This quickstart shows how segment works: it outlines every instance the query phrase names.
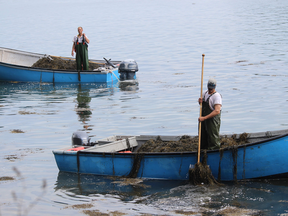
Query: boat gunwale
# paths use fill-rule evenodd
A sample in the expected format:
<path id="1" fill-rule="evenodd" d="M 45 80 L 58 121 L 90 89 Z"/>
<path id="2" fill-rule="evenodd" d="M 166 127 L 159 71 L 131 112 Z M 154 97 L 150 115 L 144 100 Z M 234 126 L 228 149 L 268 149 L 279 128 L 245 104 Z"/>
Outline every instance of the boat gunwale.
<path id="1" fill-rule="evenodd" d="M 58 73 L 68 73 L 77 74 L 78 72 L 77 70 L 73 70 L 57 69 L 58 70 L 46 68 L 31 67 L 19 65 L 2 62 L 0 62 L 0 66 L 1 65 L 12 68 L 19 69 L 25 69 L 31 71 L 41 72 Z M 80 71 L 82 75 L 83 74 L 107 74 L 112 72 L 110 71 L 115 71 L 119 69 L 117 68 L 115 68 L 108 71 L 89 71 L 91 70 Z"/>

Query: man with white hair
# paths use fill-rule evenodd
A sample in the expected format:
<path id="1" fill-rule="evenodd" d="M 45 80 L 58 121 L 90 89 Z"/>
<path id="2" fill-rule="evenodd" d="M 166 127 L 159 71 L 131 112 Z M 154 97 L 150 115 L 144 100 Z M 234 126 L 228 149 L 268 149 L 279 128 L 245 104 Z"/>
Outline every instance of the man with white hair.
<path id="1" fill-rule="evenodd" d="M 207 86 L 208 90 L 204 93 L 203 98 L 199 98 L 198 102 L 203 104 L 202 105 L 202 116 L 197 120 L 202 123 L 201 124 L 201 148 L 206 149 L 219 149 L 220 147 L 220 138 L 219 134 L 221 121 L 222 97 L 220 93 L 216 92 L 215 87 L 216 89 L 216 81 L 213 77 L 208 80 Z"/>
<path id="2" fill-rule="evenodd" d="M 90 42 L 90 41 L 85 33 L 83 33 L 83 29 L 82 27 L 78 27 L 78 35 L 73 37 L 73 42 L 71 55 L 74 56 L 74 52 L 76 52 L 76 59 L 77 71 L 79 72 L 83 70 L 89 70 L 88 50 L 88 45 Z"/>

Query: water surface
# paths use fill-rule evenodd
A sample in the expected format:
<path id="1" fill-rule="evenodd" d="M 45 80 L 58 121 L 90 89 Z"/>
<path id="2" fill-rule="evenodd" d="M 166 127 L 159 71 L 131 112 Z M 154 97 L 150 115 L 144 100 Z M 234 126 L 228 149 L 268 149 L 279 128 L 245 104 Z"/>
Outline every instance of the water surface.
<path id="1" fill-rule="evenodd" d="M 137 73 L 138 87 L 125 89 L 114 83 L 108 86 L 90 85 L 60 85 L 24 83 L 0 83 L 0 107 L 1 159 L 0 177 L 7 176 L 16 180 L 0 181 L 0 211 L 2 215 L 16 215 L 21 207 L 28 206 L 38 196 L 42 196 L 38 203 L 29 211 L 29 215 L 74 214 L 89 214 L 85 210 L 96 210 L 106 213 L 118 211 L 130 215 L 152 214 L 157 215 L 171 215 L 198 212 L 206 212 L 209 216 L 231 208 L 248 209 L 268 215 L 287 214 L 287 181 L 265 181 L 234 184 L 227 184 L 223 187 L 197 187 L 181 182 L 170 182 L 148 181 L 127 185 L 122 185 L 114 179 L 100 177 L 59 173 L 53 157 L 52 150 L 70 145 L 72 132 L 85 129 L 94 140 L 113 135 L 138 135 L 142 134 L 167 135 L 197 134 L 197 120 L 199 113 L 198 98 L 200 94 L 202 54 L 205 53 L 204 72 L 204 89 L 209 78 L 214 77 L 217 81 L 217 89 L 223 97 L 223 105 L 221 133 L 232 133 L 255 132 L 287 129 L 288 123 L 287 72 L 288 22 L 288 1 L 230 1 L 222 0 L 215 2 L 207 1 L 146 0 L 142 1 L 121 0 L 56 1 L 14 0 L 0 2 L 1 47 L 59 56 L 70 56 L 73 36 L 77 34 L 77 27 L 82 25 L 91 42 L 89 48 L 89 57 L 94 59 L 110 58 L 114 60 L 136 59 L 140 69 Z M 47 187 L 43 196 L 41 186 L 43 178 L 47 181 Z M 21 177 L 12 170 L 14 166 L 21 172 Z M 16 194 L 17 200 L 12 195 L 13 190 Z"/>

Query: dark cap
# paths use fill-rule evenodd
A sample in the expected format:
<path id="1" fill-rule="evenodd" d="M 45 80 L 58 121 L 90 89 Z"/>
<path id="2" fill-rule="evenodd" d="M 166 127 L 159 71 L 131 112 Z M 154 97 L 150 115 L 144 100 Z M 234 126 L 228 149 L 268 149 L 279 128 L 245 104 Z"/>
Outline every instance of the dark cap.
<path id="1" fill-rule="evenodd" d="M 215 89 L 216 87 L 216 80 L 214 78 L 210 78 L 208 81 L 207 86 L 209 89 Z"/>

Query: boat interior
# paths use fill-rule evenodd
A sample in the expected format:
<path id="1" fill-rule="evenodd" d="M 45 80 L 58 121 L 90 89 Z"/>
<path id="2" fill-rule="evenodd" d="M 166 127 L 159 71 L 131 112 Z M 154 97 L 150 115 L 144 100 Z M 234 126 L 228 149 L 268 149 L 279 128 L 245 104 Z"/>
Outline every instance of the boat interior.
<path id="1" fill-rule="evenodd" d="M 41 58 L 45 56 L 44 54 L 39 54 L 21 51 L 11 49 L 3 48 L 0 47 L 0 61 L 4 63 L 22 66 L 30 67 Z"/>
<path id="2" fill-rule="evenodd" d="M 88 152 L 92 153 L 93 152 L 117 153 L 127 153 L 136 152 L 143 144 L 152 139 L 155 140 L 159 138 L 163 141 L 179 141 L 182 136 L 168 136 L 146 135 L 140 135 L 138 136 L 112 136 L 99 140 L 95 142 L 92 142 L 86 145 L 76 145 L 64 148 L 57 151 L 58 153 L 68 151 L 78 151 L 80 150 L 84 152 Z M 256 143 L 287 134 L 288 134 L 288 130 L 280 130 L 276 131 L 272 131 L 253 133 L 248 134 L 247 140 L 249 144 Z M 240 134 L 231 134 L 229 135 L 221 135 L 229 138 L 233 136 L 237 139 L 242 135 Z"/>
<path id="3" fill-rule="evenodd" d="M 4 63 L 9 64 L 20 66 L 30 67 L 41 58 L 46 57 L 53 59 L 53 57 L 60 58 L 64 60 L 75 60 L 75 58 L 67 57 L 53 56 L 55 55 L 40 54 L 29 52 L 5 48 L 0 47 L 0 62 Z M 97 60 L 89 59 L 90 62 L 95 63 L 100 63 L 104 65 L 107 63 L 106 60 Z M 111 61 L 110 59 L 110 62 L 116 65 L 120 63 L 120 61 Z"/>

